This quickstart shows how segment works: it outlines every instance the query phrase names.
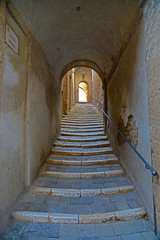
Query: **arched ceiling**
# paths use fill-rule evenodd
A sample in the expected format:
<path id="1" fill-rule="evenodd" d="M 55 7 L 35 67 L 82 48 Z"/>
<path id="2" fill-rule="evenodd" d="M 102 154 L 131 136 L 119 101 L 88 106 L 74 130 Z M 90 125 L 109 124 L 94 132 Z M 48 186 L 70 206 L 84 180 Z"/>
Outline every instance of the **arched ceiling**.
<path id="1" fill-rule="evenodd" d="M 12 2 L 15 6 L 28 27 L 42 47 L 52 68 L 56 78 L 60 78 L 61 73 L 67 65 L 74 61 L 83 60 L 88 60 L 96 63 L 105 74 L 109 72 L 114 62 L 117 55 L 125 41 L 127 35 L 134 26 L 139 15 L 139 9 L 138 0 L 36 0 L 12 0 Z"/>

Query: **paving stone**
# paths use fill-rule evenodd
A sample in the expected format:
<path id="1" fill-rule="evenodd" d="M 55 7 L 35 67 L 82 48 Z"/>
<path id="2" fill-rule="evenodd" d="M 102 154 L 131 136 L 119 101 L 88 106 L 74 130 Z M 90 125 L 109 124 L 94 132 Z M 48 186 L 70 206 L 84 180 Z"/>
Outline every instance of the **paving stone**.
<path id="1" fill-rule="evenodd" d="M 114 223 L 113 224 L 113 228 L 114 232 L 116 235 L 120 235 L 129 234 L 133 232 L 128 222 L 116 222 Z"/>
<path id="2" fill-rule="evenodd" d="M 60 239 L 64 239 L 64 237 L 69 238 L 70 236 L 70 239 L 74 239 L 74 238 L 76 239 L 78 235 L 78 225 L 76 224 L 72 225 L 74 224 L 70 225 L 72 224 L 63 224 L 60 226 L 59 237 Z"/>
<path id="3" fill-rule="evenodd" d="M 107 237 L 99 237 L 99 240 L 121 240 L 119 236 L 114 236 L 110 237 L 105 238 Z"/>
<path id="4" fill-rule="evenodd" d="M 105 211 L 105 206 L 103 205 L 99 205 L 96 204 L 92 205 L 92 212 L 93 214 L 98 213 L 104 213 Z"/>
<path id="5" fill-rule="evenodd" d="M 128 200 L 137 200 L 138 198 L 136 193 L 134 192 L 132 193 L 125 193 L 124 195 L 127 201 Z"/>
<path id="6" fill-rule="evenodd" d="M 143 236 L 139 233 L 134 233 L 136 234 L 131 234 L 123 235 L 121 236 L 121 240 L 144 240 Z"/>
<path id="7" fill-rule="evenodd" d="M 110 202 L 114 203 L 119 202 L 125 202 L 126 201 L 124 197 L 124 195 L 114 195 L 109 197 L 110 201 Z"/>
<path id="8" fill-rule="evenodd" d="M 153 233 L 155 232 L 145 232 L 143 233 L 142 234 L 142 235 L 144 239 L 145 240 L 158 240 L 159 238 Z"/>
<path id="9" fill-rule="evenodd" d="M 104 203 L 106 213 L 107 212 L 112 212 L 116 210 L 117 210 L 116 205 L 113 203 L 111 203 L 107 204 L 109 203 Z"/>
<path id="10" fill-rule="evenodd" d="M 57 238 L 59 234 L 60 226 L 59 224 L 55 224 L 47 223 L 43 225 L 42 236 L 45 237 L 51 238 L 53 237 Z"/>
<path id="11" fill-rule="evenodd" d="M 78 227 L 78 237 L 80 238 L 84 237 L 82 238 L 87 237 L 85 238 L 90 237 L 96 236 L 95 235 L 95 225 L 93 224 L 79 224 Z"/>
<path id="12" fill-rule="evenodd" d="M 114 235 L 113 230 L 112 223 L 105 223 L 101 224 L 96 224 L 95 226 L 96 232 L 96 236 L 100 236 L 99 237 L 103 236 L 108 237 L 108 236 L 112 236 Z"/>
<path id="13" fill-rule="evenodd" d="M 115 203 L 117 210 L 122 210 L 129 209 L 129 207 L 126 201 L 122 201 L 124 202 L 117 202 Z"/>
<path id="14" fill-rule="evenodd" d="M 42 237 L 23 237 L 23 240 L 46 240 L 46 238 Z M 53 240 L 53 239 L 52 238 L 52 240 Z"/>
<path id="15" fill-rule="evenodd" d="M 94 198 L 92 197 L 80 197 L 79 199 L 79 203 L 82 204 L 86 205 L 90 205 L 94 203 Z"/>
<path id="16" fill-rule="evenodd" d="M 25 223 L 24 221 L 24 223 L 18 222 L 19 223 L 14 223 L 12 227 L 9 229 L 9 233 L 13 235 L 20 235 L 18 236 L 23 235 L 24 232 L 27 227 L 28 227 L 29 223 Z"/>
<path id="17" fill-rule="evenodd" d="M 60 204 L 62 205 L 51 205 L 49 206 L 49 210 L 47 210 L 51 213 L 68 213 L 67 209 L 68 211 L 68 205 L 64 205 Z"/>
<path id="18" fill-rule="evenodd" d="M 131 209 L 132 208 L 139 208 L 140 206 L 139 202 L 136 200 L 128 200 L 127 202 Z"/>
<path id="19" fill-rule="evenodd" d="M 23 237 L 21 236 L 7 235 L 3 236 L 0 236 L 0 240 L 23 240 Z"/>
<path id="20" fill-rule="evenodd" d="M 73 198 L 70 198 L 70 204 L 75 205 L 79 205 L 80 201 L 80 199 L 75 197 L 71 197 Z"/>
<path id="21" fill-rule="evenodd" d="M 83 238 L 77 238 L 77 240 L 99 240 L 99 238 L 97 237 L 87 237 Z"/>
<path id="22" fill-rule="evenodd" d="M 23 234 L 24 238 L 26 236 L 34 237 L 32 236 L 41 236 L 42 228 L 43 224 L 42 226 L 42 223 L 30 223 L 27 228 L 24 232 L 24 236 Z"/>
<path id="23" fill-rule="evenodd" d="M 36 203 L 32 204 L 29 208 L 29 211 L 38 212 L 47 212 L 48 210 L 48 205 L 47 205 L 40 203 Z"/>
<path id="24" fill-rule="evenodd" d="M 129 222 L 130 225 L 132 230 L 133 230 L 134 233 L 139 233 L 147 231 L 147 228 L 143 222 L 146 220 L 133 220 Z"/>

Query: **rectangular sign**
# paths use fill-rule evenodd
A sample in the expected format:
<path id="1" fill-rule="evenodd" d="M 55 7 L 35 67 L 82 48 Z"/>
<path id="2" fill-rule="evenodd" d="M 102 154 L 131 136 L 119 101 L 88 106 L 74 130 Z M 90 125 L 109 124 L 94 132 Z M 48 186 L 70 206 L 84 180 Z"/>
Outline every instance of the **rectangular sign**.
<path id="1" fill-rule="evenodd" d="M 18 50 L 19 40 L 15 33 L 13 31 L 7 23 L 6 25 L 6 43 L 11 47 L 14 52 L 18 54 Z"/>

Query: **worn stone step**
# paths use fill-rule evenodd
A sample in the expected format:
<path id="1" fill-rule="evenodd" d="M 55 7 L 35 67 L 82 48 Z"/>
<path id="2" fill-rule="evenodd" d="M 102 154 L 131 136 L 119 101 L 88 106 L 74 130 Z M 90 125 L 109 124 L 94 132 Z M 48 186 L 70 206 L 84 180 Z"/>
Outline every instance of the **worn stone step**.
<path id="1" fill-rule="evenodd" d="M 56 196 L 61 197 L 59 196 L 68 197 L 77 197 L 92 196 L 107 195 L 118 194 L 122 193 L 133 192 L 134 191 L 134 187 L 131 185 L 127 185 L 129 186 L 112 187 L 108 188 L 96 189 L 66 189 L 54 188 L 40 187 L 36 187 L 32 189 L 32 193 L 36 195 L 47 195 Z"/>
<path id="2" fill-rule="evenodd" d="M 105 147 L 109 147 L 110 145 L 109 141 L 101 141 L 94 143 L 88 143 L 78 142 L 72 143 L 74 142 L 57 141 L 54 145 L 56 147 L 69 147 L 76 148 L 74 147 L 89 148 L 94 148 Z"/>
<path id="3" fill-rule="evenodd" d="M 52 154 L 47 160 L 47 163 L 58 165 L 76 165 L 80 166 L 82 165 L 86 166 L 93 165 L 98 165 L 103 164 L 101 165 L 108 164 L 114 164 L 118 162 L 118 157 L 117 159 L 114 155 L 107 159 L 95 160 L 72 160 L 58 159 L 52 158 Z"/>
<path id="4" fill-rule="evenodd" d="M 121 175 L 117 176 L 111 177 L 89 178 L 61 178 L 46 176 L 39 176 L 39 178 L 35 182 L 34 187 L 44 187 L 70 189 L 78 189 L 80 190 L 85 188 L 86 189 L 101 189 L 105 188 L 116 187 L 132 185 L 132 183 L 129 178 L 125 175 Z M 130 199 L 132 203 L 132 198 L 134 201 L 133 206 L 131 206 L 131 208 L 135 206 L 135 203 L 137 208 L 137 205 L 135 195 Z"/>
<path id="5" fill-rule="evenodd" d="M 88 127 L 99 126 L 103 126 L 103 123 L 98 123 L 100 122 L 96 123 L 92 123 L 90 124 L 84 123 L 86 124 L 80 123 L 71 123 L 61 122 L 61 126 L 71 126 L 71 127 L 75 126 L 78 127 L 76 126 L 83 127 Z"/>
<path id="6" fill-rule="evenodd" d="M 95 120 L 61 120 L 61 123 L 68 123 L 75 124 L 75 123 L 79 124 L 77 123 L 82 124 L 89 124 L 87 125 L 92 124 L 94 124 L 92 123 L 97 124 L 103 124 L 103 121 Z"/>
<path id="7" fill-rule="evenodd" d="M 107 136 L 103 135 L 101 136 L 89 136 L 81 137 L 77 136 L 79 137 L 73 136 L 61 136 L 57 139 L 60 141 L 75 142 L 94 142 L 108 140 Z"/>
<path id="8" fill-rule="evenodd" d="M 96 172 L 116 170 L 121 170 L 122 168 L 120 164 L 119 163 L 115 164 L 100 165 L 89 165 L 91 166 L 83 165 L 79 166 L 65 165 L 55 165 L 47 163 L 45 163 L 42 167 L 43 171 L 50 171 L 67 172 L 75 172 L 73 173 L 80 172 Z"/>
<path id="9" fill-rule="evenodd" d="M 61 223 L 65 224 L 78 223 L 82 224 L 93 223 L 101 223 L 109 221 L 125 221 L 139 219 L 143 218 L 146 216 L 146 212 L 144 208 L 134 208 L 136 209 L 131 209 L 105 213 L 89 214 L 82 215 L 76 214 L 53 213 L 45 212 L 41 212 L 21 211 L 16 211 L 11 214 L 11 217 L 15 220 L 13 221 L 32 222 L 53 223 Z"/>
<path id="10" fill-rule="evenodd" d="M 108 177 L 112 177 L 117 176 L 124 175 L 124 173 L 123 169 L 121 170 L 113 170 L 109 171 L 93 172 L 66 172 L 50 171 L 43 171 L 42 169 L 41 174 L 41 176 L 55 177 L 60 178 L 80 178 L 78 179 L 85 178 L 97 178 Z"/>
<path id="11" fill-rule="evenodd" d="M 85 133 L 76 133 L 64 132 L 65 131 L 61 132 L 61 135 L 64 136 L 70 136 L 81 137 L 96 136 L 104 136 L 105 135 L 104 131 L 98 131 L 94 133 L 95 132 L 91 133 L 93 132 Z"/>
<path id="12" fill-rule="evenodd" d="M 85 118 L 85 116 L 81 118 L 67 118 L 63 119 L 63 121 L 67 121 L 74 122 L 72 121 L 81 122 L 100 122 L 98 123 L 103 122 L 103 119 L 93 118 Z"/>
<path id="13" fill-rule="evenodd" d="M 68 155 L 81 156 L 97 155 L 104 154 L 112 154 L 113 152 L 112 148 L 108 147 L 99 149 L 95 148 L 91 148 L 91 151 L 89 147 L 89 150 L 84 150 L 76 148 L 76 150 L 62 148 L 58 149 L 58 146 L 57 148 L 53 148 L 52 150 L 52 154 Z"/>
<path id="14" fill-rule="evenodd" d="M 104 129 L 102 128 L 94 128 L 86 129 L 88 128 L 84 129 L 78 129 L 74 128 L 70 129 L 66 128 L 61 128 L 62 133 L 63 132 L 65 132 L 74 133 L 72 132 L 79 133 L 84 133 L 88 132 L 88 133 L 103 131 L 104 133 Z"/>
<path id="15" fill-rule="evenodd" d="M 62 129 L 67 129 L 65 128 L 72 129 L 84 129 L 82 130 L 87 129 L 100 129 L 104 127 L 103 125 L 99 125 L 87 126 L 73 126 L 75 125 L 71 126 L 73 125 L 61 124 Z"/>
<path id="16" fill-rule="evenodd" d="M 86 119 L 98 119 L 99 121 L 99 119 L 103 120 L 101 117 L 94 114 L 90 115 L 86 114 L 88 115 L 84 114 L 80 115 L 81 114 L 76 114 L 72 115 L 74 114 L 70 114 L 66 116 L 65 119 L 80 119 L 80 120 L 85 118 Z"/>

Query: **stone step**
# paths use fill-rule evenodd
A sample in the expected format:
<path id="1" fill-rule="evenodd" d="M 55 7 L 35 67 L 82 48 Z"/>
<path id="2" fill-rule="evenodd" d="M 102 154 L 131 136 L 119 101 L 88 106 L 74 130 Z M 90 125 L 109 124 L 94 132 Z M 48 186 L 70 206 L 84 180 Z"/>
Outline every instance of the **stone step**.
<path id="1" fill-rule="evenodd" d="M 92 123 L 97 124 L 103 124 L 103 121 L 95 120 L 61 120 L 61 123 L 69 123 L 73 124 L 77 123 L 78 124 L 89 124 L 87 125 L 92 124 L 94 124 Z"/>
<path id="2" fill-rule="evenodd" d="M 101 165 L 108 164 L 114 164 L 118 162 L 118 158 L 116 158 L 113 154 L 113 156 L 107 159 L 97 160 L 69 160 L 61 159 L 63 160 L 52 158 L 52 155 L 47 159 L 47 163 L 51 164 L 60 165 L 68 165 L 81 166 L 81 165 L 85 166 L 94 165 L 98 165 L 103 164 Z"/>
<path id="3" fill-rule="evenodd" d="M 66 172 L 50 171 L 43 171 L 42 169 L 41 174 L 41 176 L 55 177 L 60 178 L 79 178 L 77 179 L 86 178 L 97 178 L 110 177 L 114 177 L 124 175 L 124 173 L 123 169 L 119 170 L 104 171 L 98 172 Z"/>
<path id="4" fill-rule="evenodd" d="M 104 131 L 100 131 L 93 133 L 95 132 L 91 133 L 93 132 L 87 133 L 76 133 L 64 132 L 65 131 L 61 132 L 61 135 L 64 136 L 73 136 L 80 137 L 95 136 L 104 136 L 105 135 Z"/>
<path id="5" fill-rule="evenodd" d="M 75 113 L 74 114 L 72 113 L 69 114 L 64 117 L 67 118 L 83 119 L 81 118 L 89 119 L 101 119 L 103 118 L 99 115 L 93 114 L 83 114 L 77 113 L 79 114 Z"/>
<path id="6" fill-rule="evenodd" d="M 86 118 L 85 116 L 81 118 L 73 118 L 69 117 L 71 118 L 68 117 L 63 119 L 63 120 L 68 121 L 77 121 L 82 122 L 80 121 L 93 122 L 91 121 L 103 122 L 103 119 L 95 118 Z"/>
<path id="7" fill-rule="evenodd" d="M 127 185 L 129 186 L 112 187 L 108 188 L 96 189 L 68 189 L 54 188 L 40 187 L 36 187 L 32 189 L 32 193 L 36 195 L 47 195 L 56 196 L 61 197 L 59 196 L 68 197 L 78 197 L 91 196 L 108 195 L 124 193 L 132 192 L 134 191 L 134 187 L 131 185 Z"/>
<path id="8" fill-rule="evenodd" d="M 75 126 L 63 124 L 61 124 L 61 126 L 63 129 L 67 129 L 65 128 L 70 129 L 84 129 L 82 130 L 87 129 L 99 129 L 103 128 L 103 125 L 99 125 L 87 126 Z"/>
<path id="9" fill-rule="evenodd" d="M 73 173 L 80 172 L 96 172 L 116 170 L 122 170 L 122 168 L 120 164 L 119 163 L 115 164 L 108 164 L 104 166 L 100 165 L 89 165 L 91 166 L 83 165 L 79 166 L 71 165 L 55 165 L 47 163 L 45 163 L 42 168 L 44 172 L 45 171 L 50 171 L 67 172 L 75 172 Z"/>
<path id="10" fill-rule="evenodd" d="M 117 211 L 104 213 L 90 214 L 81 215 L 77 214 L 72 214 L 56 213 L 42 212 L 22 211 L 16 211 L 11 214 L 11 217 L 15 220 L 13 221 L 31 222 L 52 223 L 58 223 L 69 224 L 74 223 L 74 224 L 78 223 L 82 224 L 97 223 L 103 223 L 109 221 L 115 222 L 116 221 L 125 221 L 139 219 L 143 218 L 146 216 L 146 212 L 144 208 L 134 208 L 136 209 L 132 209 Z"/>
<path id="11" fill-rule="evenodd" d="M 133 185 L 129 178 L 125 175 L 118 175 L 120 176 L 109 177 L 89 178 L 64 178 L 45 176 L 39 176 L 39 178 L 35 181 L 34 186 L 35 187 L 57 188 L 66 189 L 80 189 L 78 190 L 85 189 L 99 189 L 115 187 L 119 187 L 124 186 Z M 129 205 L 131 202 L 131 208 L 136 207 L 134 206 L 139 207 L 137 199 L 134 194 L 133 196 L 129 197 L 127 196 L 128 201 L 129 199 Z M 119 200 L 121 199 L 118 199 L 118 195 L 116 195 L 117 200 Z M 125 199 L 120 197 L 123 202 L 124 200 Z M 107 203 L 107 199 L 105 199 L 106 204 Z"/>
<path id="12" fill-rule="evenodd" d="M 103 135 L 105 136 L 88 136 L 77 138 L 79 137 L 73 136 L 61 136 L 57 139 L 60 141 L 75 142 L 95 142 L 99 141 L 108 140 L 107 136 Z"/>
<path id="13" fill-rule="evenodd" d="M 76 147 L 87 148 L 94 148 L 105 147 L 109 147 L 110 145 L 109 141 L 100 141 L 102 142 L 98 141 L 100 142 L 91 143 L 75 142 L 76 143 L 70 142 L 62 141 L 58 141 L 53 145 L 56 147 L 69 147 L 76 148 L 74 147 L 78 148 Z"/>
<path id="14" fill-rule="evenodd" d="M 88 131 L 88 133 L 103 131 L 104 133 L 104 129 L 102 128 L 98 128 L 92 129 L 94 128 L 86 129 L 81 129 L 71 128 L 73 129 L 65 128 L 61 128 L 62 133 L 63 132 L 65 132 L 74 133 L 72 132 L 77 133 L 87 133 Z"/>
<path id="15" fill-rule="evenodd" d="M 108 147 L 100 149 L 99 147 L 99 149 L 95 148 L 91 148 L 91 151 L 90 149 L 85 151 L 80 148 L 79 149 L 77 148 L 76 150 L 72 150 L 72 147 L 71 150 L 66 148 L 67 149 L 63 148 L 59 148 L 59 150 L 57 146 L 57 148 L 53 148 L 52 150 L 52 154 L 68 155 L 79 156 L 86 156 L 93 155 L 108 154 L 113 154 L 113 152 L 112 148 Z"/>
<path id="16" fill-rule="evenodd" d="M 85 124 L 81 123 L 67 123 L 63 122 L 62 121 L 61 126 L 68 126 L 75 127 L 73 126 L 80 127 L 88 127 L 99 126 L 103 126 L 103 123 L 93 123 L 89 124 L 83 123 Z"/>

